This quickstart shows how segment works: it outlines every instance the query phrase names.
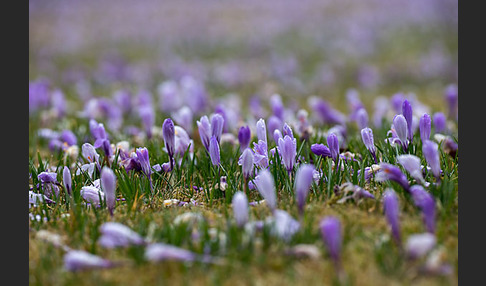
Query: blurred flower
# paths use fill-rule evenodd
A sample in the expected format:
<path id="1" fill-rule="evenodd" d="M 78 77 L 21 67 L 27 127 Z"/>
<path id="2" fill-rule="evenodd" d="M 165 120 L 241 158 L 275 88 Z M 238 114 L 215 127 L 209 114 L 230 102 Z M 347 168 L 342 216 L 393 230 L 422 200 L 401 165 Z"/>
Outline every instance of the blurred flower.
<path id="1" fill-rule="evenodd" d="M 422 167 L 420 163 L 420 158 L 414 155 L 408 154 L 404 155 L 401 155 L 397 156 L 397 160 L 410 175 L 419 182 L 424 184 L 426 183 L 423 177 L 422 172 Z"/>
<path id="2" fill-rule="evenodd" d="M 409 141 L 412 142 L 413 140 L 413 133 L 412 129 L 413 123 L 412 125 L 413 117 L 413 112 L 412 107 L 410 103 L 407 99 L 405 99 L 402 104 L 402 114 L 405 118 L 407 123 L 407 132 Z"/>
<path id="3" fill-rule="evenodd" d="M 240 151 L 243 152 L 247 147 L 248 149 L 251 139 L 251 132 L 249 126 L 241 126 L 238 133 L 238 138 L 240 146 Z"/>
<path id="4" fill-rule="evenodd" d="M 446 129 L 446 116 L 441 112 L 435 112 L 433 116 L 433 121 L 434 129 L 435 133 L 441 133 L 445 131 Z"/>
<path id="5" fill-rule="evenodd" d="M 449 85 L 448 85 L 445 91 L 445 96 L 448 107 L 448 114 L 449 118 L 454 120 L 457 119 L 457 115 L 458 95 L 457 87 L 455 84 L 451 84 Z"/>
<path id="6" fill-rule="evenodd" d="M 364 128 L 361 130 L 361 134 L 362 140 L 364 144 L 368 150 L 372 155 L 374 159 L 375 163 L 379 163 L 377 162 L 376 153 L 376 148 L 374 144 L 373 132 L 371 128 Z"/>
<path id="7" fill-rule="evenodd" d="M 410 186 L 406 175 L 396 166 L 388 163 L 382 162 L 381 162 L 379 166 L 380 166 L 380 170 L 376 173 L 375 180 L 379 182 L 381 182 L 389 180 L 397 182 L 400 186 L 401 186 L 408 192 Z"/>
<path id="8" fill-rule="evenodd" d="M 399 218 L 400 213 L 398 197 L 397 196 L 393 189 L 387 188 L 384 193 L 383 198 L 383 206 L 385 215 L 388 223 L 391 228 L 392 233 L 393 237 L 398 245 L 402 245 L 401 244 L 400 223 Z"/>
<path id="9" fill-rule="evenodd" d="M 427 232 L 431 233 L 435 233 L 435 217 L 436 213 L 435 208 L 435 202 L 433 196 L 429 193 L 422 187 L 418 185 L 413 185 L 410 189 L 411 194 L 415 205 L 421 209 L 423 216 L 423 220 L 427 230 Z"/>
<path id="10" fill-rule="evenodd" d="M 281 137 L 278 142 L 278 147 L 279 153 L 282 159 L 282 162 L 289 173 L 291 172 L 295 163 L 295 159 L 297 151 L 296 149 L 297 147 L 297 143 L 295 138 L 291 138 L 289 135 L 285 135 L 283 139 Z"/>
<path id="11" fill-rule="evenodd" d="M 356 122 L 358 126 L 359 129 L 362 129 L 368 127 L 368 114 L 365 108 L 363 107 L 358 110 L 356 114 Z"/>
<path id="12" fill-rule="evenodd" d="M 440 159 L 438 147 L 438 144 L 432 141 L 428 140 L 426 140 L 423 144 L 422 150 L 425 158 L 433 173 L 437 180 L 440 180 L 441 171 L 440 164 Z"/>
<path id="13" fill-rule="evenodd" d="M 213 135 L 211 138 L 209 146 L 209 153 L 211 160 L 211 161 L 214 166 L 218 166 L 220 163 L 220 151 L 219 144 L 217 141 L 216 137 Z"/>
<path id="14" fill-rule="evenodd" d="M 309 164 L 302 164 L 297 170 L 295 178 L 294 186 L 297 204 L 300 215 L 303 215 L 305 202 L 310 188 L 312 185 L 314 172 L 315 168 Z"/>
<path id="15" fill-rule="evenodd" d="M 250 148 L 246 148 L 243 152 L 244 153 L 240 156 L 238 164 L 242 166 L 243 177 L 244 175 L 245 179 L 248 179 L 251 174 L 252 174 L 254 162 L 254 155 L 251 149 Z"/>
<path id="16" fill-rule="evenodd" d="M 300 228 L 300 223 L 293 218 L 290 214 L 283 210 L 275 209 L 272 216 L 268 218 L 265 222 L 266 224 L 270 225 L 271 229 L 271 233 L 286 242 L 289 242 L 296 232 L 297 233 Z"/>
<path id="17" fill-rule="evenodd" d="M 83 270 L 92 269 L 108 268 L 114 265 L 110 260 L 104 259 L 96 255 L 86 252 L 82 250 L 69 250 L 64 256 L 64 266 L 66 270 L 71 271 L 79 271 Z"/>
<path id="18" fill-rule="evenodd" d="M 234 194 L 232 201 L 232 204 L 234 216 L 236 221 L 236 223 L 240 228 L 244 226 L 248 221 L 249 215 L 248 202 L 247 197 L 244 192 L 239 191 Z"/>
<path id="19" fill-rule="evenodd" d="M 64 166 L 63 171 L 63 183 L 67 193 L 70 195 L 72 190 L 72 180 L 71 173 L 68 167 L 66 166 Z"/>
<path id="20" fill-rule="evenodd" d="M 273 177 L 269 170 L 265 170 L 267 169 L 262 169 L 258 174 L 258 176 L 254 179 L 257 189 L 265 200 L 267 204 L 270 208 L 273 211 L 271 212 L 275 211 L 277 205 L 276 196 L 276 191 Z"/>
<path id="21" fill-rule="evenodd" d="M 342 242 L 341 225 L 338 219 L 332 216 L 329 216 L 322 219 L 320 223 L 320 228 L 321 234 L 327 249 L 331 258 L 337 267 L 340 263 L 340 254 Z"/>
<path id="22" fill-rule="evenodd" d="M 429 140 L 430 139 L 431 127 L 431 120 L 430 116 L 426 113 L 424 113 L 422 117 L 420 119 L 419 125 L 420 135 L 422 142 L 422 144 L 425 140 Z"/>
<path id="23" fill-rule="evenodd" d="M 103 247 L 107 248 L 126 247 L 132 245 L 143 245 L 145 242 L 144 238 L 134 231 L 128 227 L 120 223 L 114 222 L 104 222 L 100 227 L 100 231 L 101 235 L 98 239 L 98 243 Z"/>
<path id="24" fill-rule="evenodd" d="M 116 201 L 116 196 L 115 192 L 116 186 L 116 177 L 113 171 L 109 168 L 105 166 L 102 170 L 101 173 L 101 180 L 100 178 L 101 187 L 105 195 L 106 200 L 106 204 L 110 213 L 111 216 L 113 216 L 113 212 L 115 207 Z"/>
<path id="25" fill-rule="evenodd" d="M 434 234 L 428 233 L 423 233 L 419 234 L 414 234 L 409 236 L 406 243 L 405 250 L 409 258 L 413 259 L 417 259 L 422 257 L 432 250 L 436 244 L 436 238 Z"/>

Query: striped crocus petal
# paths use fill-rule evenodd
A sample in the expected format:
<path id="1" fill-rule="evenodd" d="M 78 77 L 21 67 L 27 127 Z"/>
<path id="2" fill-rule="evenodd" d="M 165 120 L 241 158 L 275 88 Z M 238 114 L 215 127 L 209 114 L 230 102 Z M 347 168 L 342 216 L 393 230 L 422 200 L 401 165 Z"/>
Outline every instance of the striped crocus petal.
<path id="1" fill-rule="evenodd" d="M 379 166 L 379 170 L 376 174 L 375 179 L 376 181 L 381 182 L 389 180 L 397 182 L 399 184 L 408 192 L 410 187 L 407 177 L 397 166 L 388 163 L 382 162 L 381 162 Z"/>
<path id="2" fill-rule="evenodd" d="M 272 174 L 266 169 L 262 169 L 255 180 L 256 186 L 258 190 L 272 211 L 276 209 L 277 204 L 276 197 L 276 192 L 274 180 Z"/>
<path id="3" fill-rule="evenodd" d="M 413 124 L 413 112 L 412 107 L 410 103 L 407 99 L 405 99 L 402 104 L 402 114 L 405 118 L 407 123 L 407 131 L 408 137 L 407 137 L 410 141 L 411 143 L 413 140 L 413 133 L 412 128 Z"/>
<path id="4" fill-rule="evenodd" d="M 282 136 L 286 136 L 287 135 L 291 137 L 293 140 L 294 138 L 293 132 L 290 126 L 286 123 L 285 123 L 283 127 L 283 131 Z"/>
<path id="5" fill-rule="evenodd" d="M 339 263 L 342 240 L 341 227 L 340 221 L 335 217 L 329 216 L 322 219 L 320 223 L 320 229 L 322 238 L 331 257 L 335 264 Z"/>
<path id="6" fill-rule="evenodd" d="M 202 116 L 199 121 L 197 121 L 198 130 L 202 144 L 209 152 L 209 143 L 211 136 L 211 125 L 207 116 Z"/>
<path id="7" fill-rule="evenodd" d="M 67 193 L 70 194 L 71 194 L 72 186 L 72 179 L 70 169 L 66 166 L 64 166 L 63 171 L 63 183 Z"/>
<path id="8" fill-rule="evenodd" d="M 440 159 L 438 147 L 438 144 L 430 140 L 426 140 L 423 144 L 422 150 L 423 154 L 435 177 L 436 177 L 439 181 L 441 172 L 440 163 Z"/>
<path id="9" fill-rule="evenodd" d="M 394 190 L 387 188 L 384 193 L 383 198 L 383 202 L 384 212 L 388 223 L 391 228 L 392 235 L 395 240 L 397 244 L 401 245 L 401 237 L 399 217 L 400 212 L 399 207 L 399 203 L 398 198 Z"/>
<path id="10" fill-rule="evenodd" d="M 147 177 L 150 177 L 152 172 L 150 163 L 149 159 L 149 155 L 148 150 L 146 147 L 141 147 L 143 148 L 137 148 L 136 151 L 137 159 L 139 160 L 142 171 Z"/>
<path id="11" fill-rule="evenodd" d="M 339 155 L 339 143 L 337 135 L 333 133 L 330 133 L 327 137 L 327 144 L 329 147 L 333 160 L 335 161 L 338 159 Z"/>
<path id="12" fill-rule="evenodd" d="M 236 223 L 240 228 L 244 226 L 248 221 L 249 215 L 249 208 L 247 196 L 243 192 L 239 191 L 234 194 L 232 201 L 232 205 L 234 217 L 236 221 Z"/>
<path id="13" fill-rule="evenodd" d="M 424 113 L 420 119 L 419 123 L 419 127 L 420 135 L 422 143 L 430 139 L 431 129 L 431 117 L 426 113 Z"/>
<path id="14" fill-rule="evenodd" d="M 110 260 L 104 259 L 96 255 L 80 250 L 69 250 L 64 256 L 63 261 L 64 259 L 64 266 L 66 270 L 75 272 L 78 271 L 92 269 L 98 269 L 112 267 L 114 264 Z"/>
<path id="15" fill-rule="evenodd" d="M 311 151 L 315 154 L 319 156 L 326 157 L 331 157 L 331 152 L 329 148 L 323 144 L 317 143 L 311 145 Z"/>
<path id="16" fill-rule="evenodd" d="M 214 166 L 218 166 L 220 163 L 220 151 L 219 144 L 215 136 L 213 135 L 210 140 L 209 149 L 209 153 L 211 161 Z"/>
<path id="17" fill-rule="evenodd" d="M 261 118 L 257 121 L 256 126 L 256 131 L 258 140 L 261 140 L 267 143 L 267 133 L 265 121 L 265 120 Z"/>
<path id="18" fill-rule="evenodd" d="M 44 172 L 46 171 L 42 172 L 38 175 L 38 180 L 39 180 L 43 183 L 57 183 L 57 173 L 53 172 Z"/>
<path id="19" fill-rule="evenodd" d="M 280 138 L 278 142 L 278 148 L 282 161 L 288 172 L 291 172 L 295 163 L 295 159 L 297 151 L 296 149 L 297 147 L 296 139 L 291 137 L 285 134 L 284 138 Z"/>
<path id="20" fill-rule="evenodd" d="M 165 145 L 166 148 L 170 158 L 174 157 L 175 151 L 175 130 L 173 122 L 170 118 L 168 118 L 164 120 L 162 128 L 162 133 Z"/>
<path id="21" fill-rule="evenodd" d="M 279 139 L 281 139 L 282 138 L 283 140 L 283 136 L 280 130 L 279 129 L 275 129 L 273 132 L 273 137 L 274 141 L 278 144 Z"/>
<path id="22" fill-rule="evenodd" d="M 254 166 L 254 155 L 251 149 L 247 147 L 243 152 L 239 159 L 239 163 L 242 167 L 242 171 L 245 178 L 249 178 L 253 170 Z"/>
<path id="23" fill-rule="evenodd" d="M 307 197 L 308 193 L 313 181 L 314 172 L 315 168 L 309 164 L 304 164 L 299 167 L 296 173 L 294 186 L 297 204 L 300 214 L 303 214 L 304 209 L 305 201 Z"/>
<path id="24" fill-rule="evenodd" d="M 409 154 L 405 154 L 407 155 L 401 155 L 397 156 L 397 160 L 399 164 L 403 166 L 406 171 L 409 172 L 412 177 L 418 181 L 418 182 L 423 183 L 425 182 L 422 173 L 422 169 L 420 160 L 417 156 Z"/>
<path id="25" fill-rule="evenodd" d="M 100 231 L 101 235 L 98 242 L 101 246 L 107 248 L 126 247 L 132 245 L 143 245 L 145 242 L 144 238 L 134 231 L 127 226 L 120 223 L 114 222 L 106 222 L 100 226 Z"/>
<path id="26" fill-rule="evenodd" d="M 216 139 L 219 144 L 221 140 L 221 136 L 223 132 L 224 123 L 224 119 L 222 115 L 218 113 L 215 113 L 211 118 L 211 136 L 215 136 Z"/>
<path id="27" fill-rule="evenodd" d="M 393 126 L 397 136 L 400 141 L 403 148 L 406 151 L 408 147 L 408 141 L 409 143 L 408 136 L 408 126 L 407 121 L 403 115 L 399 114 L 394 117 L 393 122 Z"/>

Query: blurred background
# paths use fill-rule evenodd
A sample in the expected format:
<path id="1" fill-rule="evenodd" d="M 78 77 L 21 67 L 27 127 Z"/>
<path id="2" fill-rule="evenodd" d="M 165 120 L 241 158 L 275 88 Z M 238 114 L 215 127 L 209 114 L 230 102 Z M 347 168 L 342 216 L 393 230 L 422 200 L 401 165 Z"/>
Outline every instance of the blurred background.
<path id="1" fill-rule="evenodd" d="M 171 0 L 165 1 L 96 0 L 70 1 L 40 1 L 29 1 L 29 81 L 47 79 L 72 97 L 81 95 L 83 86 L 100 95 L 111 93 L 114 88 L 137 88 L 155 91 L 162 82 L 169 80 L 177 81 L 188 75 L 205 85 L 211 98 L 233 93 L 244 98 L 254 94 L 264 95 L 278 92 L 284 98 L 300 99 L 316 94 L 339 104 L 349 88 L 357 89 L 364 98 L 380 95 L 389 96 L 397 92 L 412 92 L 421 98 L 442 98 L 447 85 L 458 83 L 458 3 L 454 0 L 367 0 L 357 1 L 345 0 L 259 1 L 255 0 L 239 1 L 206 0 L 202 1 Z"/>

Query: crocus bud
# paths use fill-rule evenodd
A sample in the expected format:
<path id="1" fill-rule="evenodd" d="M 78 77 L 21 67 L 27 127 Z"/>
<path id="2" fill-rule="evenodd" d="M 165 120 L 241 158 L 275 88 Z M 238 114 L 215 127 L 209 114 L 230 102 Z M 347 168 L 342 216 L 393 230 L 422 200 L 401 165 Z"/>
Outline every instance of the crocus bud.
<path id="1" fill-rule="evenodd" d="M 268 170 L 264 169 L 262 169 L 259 173 L 257 178 L 255 178 L 256 187 L 272 211 L 276 209 L 277 204 L 276 197 L 276 191 L 274 181 L 272 174 Z"/>
<path id="2" fill-rule="evenodd" d="M 144 173 L 149 179 L 152 173 L 151 167 L 149 159 L 148 149 L 145 147 L 141 148 L 137 148 L 136 151 L 137 159 L 139 160 L 143 174 Z"/>
<path id="3" fill-rule="evenodd" d="M 428 253 L 429 251 L 433 249 L 436 244 L 436 238 L 434 234 L 428 233 L 424 233 L 420 234 L 414 234 L 409 236 L 406 243 L 405 250 L 408 257 L 412 259 L 417 259 L 422 257 Z"/>
<path id="4" fill-rule="evenodd" d="M 70 195 L 72 190 L 72 179 L 70 171 L 68 167 L 66 166 L 64 166 L 63 171 L 63 183 L 67 193 Z"/>
<path id="5" fill-rule="evenodd" d="M 434 129 L 436 133 L 441 133 L 445 131 L 446 129 L 446 116 L 441 112 L 435 112 L 433 116 L 433 121 Z"/>
<path id="6" fill-rule="evenodd" d="M 99 161 L 99 155 L 94 147 L 94 146 L 89 143 L 84 143 L 82 146 L 82 156 L 89 162 L 98 163 Z"/>
<path id="7" fill-rule="evenodd" d="M 209 143 L 211 136 L 212 131 L 211 130 L 211 125 L 207 116 L 202 116 L 200 120 L 201 121 L 197 121 L 198 130 L 202 144 L 209 152 Z"/>
<path id="8" fill-rule="evenodd" d="M 261 140 L 267 143 L 267 134 L 266 127 L 264 119 L 260 118 L 257 122 L 256 124 L 256 128 L 257 136 L 258 140 Z"/>
<path id="9" fill-rule="evenodd" d="M 78 271 L 90 269 L 107 268 L 113 266 L 112 262 L 106 259 L 104 259 L 96 255 L 80 250 L 69 250 L 64 256 L 64 266 L 66 270 L 75 272 Z"/>
<path id="10" fill-rule="evenodd" d="M 431 120 L 430 116 L 426 113 L 424 113 L 420 119 L 419 124 L 420 135 L 422 142 L 422 144 L 425 140 L 429 140 L 430 139 L 431 127 Z"/>
<path id="11" fill-rule="evenodd" d="M 271 115 L 268 119 L 267 126 L 268 124 L 267 132 L 270 134 L 272 134 L 276 131 L 274 130 L 279 130 L 279 132 L 282 128 L 282 120 L 275 116 L 276 115 Z M 275 142 L 277 142 L 276 140 Z"/>
<path id="12" fill-rule="evenodd" d="M 376 154 L 376 148 L 374 144 L 374 140 L 373 133 L 372 129 L 367 127 L 368 128 L 363 128 L 361 131 L 362 140 L 364 144 L 368 150 L 372 155 L 375 161 L 375 163 L 377 163 Z"/>
<path id="13" fill-rule="evenodd" d="M 438 180 L 440 180 L 441 169 L 440 166 L 440 159 L 438 147 L 438 144 L 432 141 L 428 140 L 426 140 L 423 144 L 422 150 L 425 158 L 427 162 L 430 167 L 432 172 L 437 179 Z"/>
<path id="14" fill-rule="evenodd" d="M 368 125 L 368 114 L 365 108 L 361 108 L 357 111 L 356 116 L 356 121 L 359 129 L 362 129 L 367 127 Z"/>
<path id="15" fill-rule="evenodd" d="M 388 163 L 382 162 L 381 161 L 379 171 L 376 173 L 375 180 L 379 182 L 381 182 L 389 180 L 397 182 L 400 186 L 401 186 L 408 192 L 410 187 L 409 184 L 407 177 L 397 166 Z"/>
<path id="16" fill-rule="evenodd" d="M 424 223 L 428 233 L 435 233 L 435 202 L 433 196 L 429 193 L 422 187 L 418 185 L 413 185 L 410 189 L 414 203 L 417 207 L 421 209 Z"/>
<path id="17" fill-rule="evenodd" d="M 243 152 L 247 147 L 248 149 L 251 139 L 251 132 L 249 126 L 241 126 L 238 133 L 238 138 L 240 146 L 240 150 Z"/>
<path id="18" fill-rule="evenodd" d="M 244 150 L 242 155 L 240 156 L 239 163 L 242 167 L 242 171 L 245 178 L 248 179 L 251 174 L 253 170 L 254 164 L 254 155 L 251 149 L 249 148 L 248 148 Z"/>
<path id="19" fill-rule="evenodd" d="M 215 113 L 211 118 L 211 135 L 215 137 L 218 143 L 220 143 L 224 125 L 224 119 L 222 115 L 218 113 Z"/>
<path id="20" fill-rule="evenodd" d="M 164 120 L 162 128 L 162 133 L 166 148 L 170 158 L 174 158 L 173 157 L 175 153 L 175 130 L 174 125 L 171 119 L 169 118 L 168 118 Z"/>
<path id="21" fill-rule="evenodd" d="M 322 144 L 321 144 L 316 143 L 311 145 L 311 151 L 315 154 L 319 156 L 326 157 L 331 157 L 331 153 L 330 149 L 326 146 Z"/>
<path id="22" fill-rule="evenodd" d="M 399 114 L 394 117 L 393 121 L 393 125 L 396 132 L 398 138 L 399 138 L 401 145 L 405 151 L 407 150 L 408 146 L 408 126 L 407 121 L 403 115 Z"/>
<path id="23" fill-rule="evenodd" d="M 330 216 L 322 219 L 320 223 L 320 229 L 322 237 L 329 254 L 335 265 L 339 265 L 342 240 L 341 227 L 340 221 L 334 217 Z"/>
<path id="24" fill-rule="evenodd" d="M 329 147 L 331 154 L 331 156 L 336 163 L 339 156 L 339 143 L 338 138 L 335 133 L 330 133 L 327 137 L 327 144 Z"/>
<path id="25" fill-rule="evenodd" d="M 275 129 L 273 133 L 273 135 L 274 141 L 278 144 L 279 139 L 282 138 L 283 140 L 283 137 L 281 131 L 279 129 Z"/>
<path id="26" fill-rule="evenodd" d="M 401 236 L 400 229 L 399 214 L 400 214 L 398 197 L 393 189 L 387 188 L 383 196 L 383 202 L 384 212 L 388 223 L 391 228 L 392 235 L 398 245 L 401 245 Z"/>
<path id="27" fill-rule="evenodd" d="M 295 183 L 294 187 L 295 191 L 296 199 L 299 212 L 302 215 L 304 211 L 304 207 L 305 203 L 308 193 L 313 181 L 313 177 L 315 168 L 309 164 L 302 164 L 296 172 Z"/>
<path id="28" fill-rule="evenodd" d="M 281 138 L 279 139 L 278 144 L 279 152 L 282 158 L 282 162 L 286 168 L 289 173 L 291 172 L 295 163 L 295 159 L 297 151 L 296 149 L 297 147 L 296 138 L 292 139 L 290 136 L 286 135 L 283 139 Z"/>
<path id="29" fill-rule="evenodd" d="M 407 154 L 405 155 L 401 155 L 397 156 L 397 160 L 410 175 L 419 182 L 421 183 L 425 183 L 422 173 L 422 168 L 420 162 L 420 158 L 414 155 Z"/>
<path id="30" fill-rule="evenodd" d="M 233 197 L 232 202 L 233 211 L 237 226 L 241 228 L 242 227 L 248 222 L 249 214 L 249 207 L 247 197 L 243 192 L 239 191 L 235 193 Z"/>
<path id="31" fill-rule="evenodd" d="M 98 242 L 101 246 L 107 248 L 126 247 L 132 245 L 142 245 L 145 243 L 144 238 L 134 231 L 128 227 L 120 223 L 114 222 L 106 222 L 101 225 L 100 230 L 101 235 Z"/>
<path id="32" fill-rule="evenodd" d="M 293 139 L 294 137 L 293 132 L 290 126 L 286 123 L 285 123 L 283 127 L 283 131 L 282 136 L 286 136 L 287 135 L 291 138 Z"/>
<path id="33" fill-rule="evenodd" d="M 111 216 L 113 216 L 113 212 L 115 207 L 116 201 L 115 188 L 116 190 L 116 177 L 113 171 L 109 168 L 105 166 L 102 170 L 101 173 L 101 185 L 102 189 L 105 194 L 106 198 L 106 204 L 109 210 Z"/>
<path id="34" fill-rule="evenodd" d="M 408 100 L 404 100 L 402 104 L 402 114 L 405 118 L 407 123 L 407 131 L 408 137 L 407 137 L 410 141 L 411 143 L 413 140 L 413 133 L 412 128 L 413 114 L 412 107 Z"/>
<path id="35" fill-rule="evenodd" d="M 213 135 L 210 140 L 209 149 L 209 153 L 211 161 L 214 166 L 218 166 L 220 163 L 220 151 L 219 144 L 215 136 Z"/>

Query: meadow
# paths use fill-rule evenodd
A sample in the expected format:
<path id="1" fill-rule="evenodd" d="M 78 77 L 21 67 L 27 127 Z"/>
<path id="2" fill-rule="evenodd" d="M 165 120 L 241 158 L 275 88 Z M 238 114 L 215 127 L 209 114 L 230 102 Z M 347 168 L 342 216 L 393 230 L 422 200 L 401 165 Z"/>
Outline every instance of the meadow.
<path id="1" fill-rule="evenodd" d="M 134 1 L 31 1 L 29 9 L 29 285 L 458 285 L 458 132 L 457 1 L 301 1 L 229 2 L 213 1 L 146 1 L 143 5 Z"/>

